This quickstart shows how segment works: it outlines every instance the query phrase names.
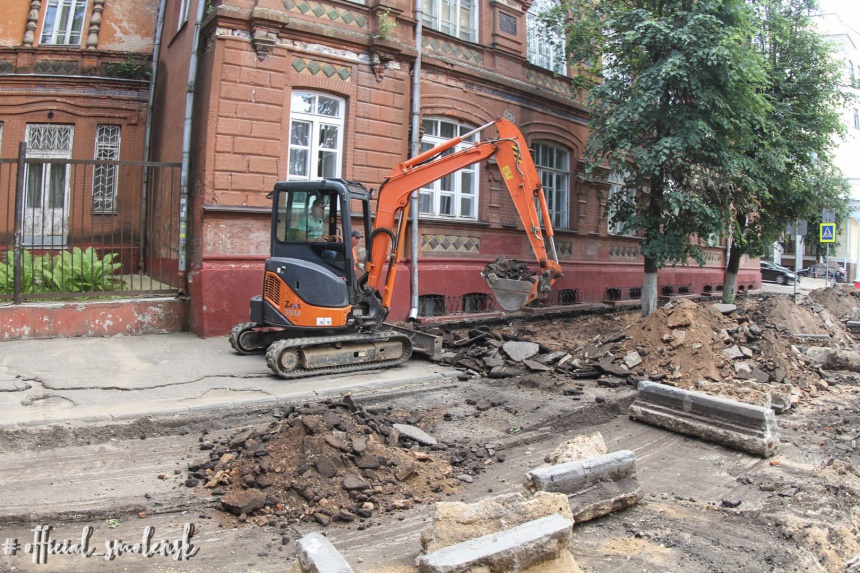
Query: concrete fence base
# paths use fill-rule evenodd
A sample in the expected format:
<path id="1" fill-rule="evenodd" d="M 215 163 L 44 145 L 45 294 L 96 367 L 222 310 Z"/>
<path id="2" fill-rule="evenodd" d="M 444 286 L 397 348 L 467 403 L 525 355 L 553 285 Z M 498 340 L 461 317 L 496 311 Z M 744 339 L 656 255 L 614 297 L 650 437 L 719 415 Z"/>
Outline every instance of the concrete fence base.
<path id="1" fill-rule="evenodd" d="M 586 459 L 538 468 L 529 472 L 526 477 L 532 488 L 541 491 L 565 493 L 568 497 L 572 514 L 576 523 L 587 521 L 634 505 L 642 498 L 643 494 L 637 479 L 635 454 L 627 449 Z"/>
<path id="2" fill-rule="evenodd" d="M 765 457 L 771 456 L 778 450 L 779 440 L 776 418 L 771 409 L 672 387 L 649 381 L 639 382 L 637 398 L 629 408 L 630 417 L 650 424 Z"/>
<path id="3" fill-rule="evenodd" d="M 571 532 L 573 521 L 556 514 L 528 522 L 510 529 L 476 538 L 443 548 L 418 558 L 418 573 L 465 573 L 481 566 L 490 571 L 520 572 L 532 566 L 557 559 L 565 551 Z"/>

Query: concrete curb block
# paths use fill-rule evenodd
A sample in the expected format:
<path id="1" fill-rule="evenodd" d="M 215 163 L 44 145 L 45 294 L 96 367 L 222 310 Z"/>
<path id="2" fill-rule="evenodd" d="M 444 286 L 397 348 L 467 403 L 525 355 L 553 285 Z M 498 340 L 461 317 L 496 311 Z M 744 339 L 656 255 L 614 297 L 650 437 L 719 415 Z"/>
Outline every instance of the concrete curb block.
<path id="1" fill-rule="evenodd" d="M 329 541 L 326 537 L 318 533 L 311 533 L 301 538 L 296 545 L 298 560 L 302 573 L 353 573 L 352 568 Z"/>
<path id="2" fill-rule="evenodd" d="M 677 388 L 644 380 L 638 384 L 638 396 L 628 409 L 630 417 L 650 424 L 765 457 L 775 454 L 779 445 L 778 429 L 774 412 L 770 409 Z"/>
<path id="3" fill-rule="evenodd" d="M 581 523 L 634 505 L 644 496 L 637 480 L 635 453 L 629 450 L 622 450 L 579 461 L 569 462 L 534 469 L 525 475 L 535 489 L 543 491 L 564 493 L 568 495 L 575 523 Z"/>
<path id="4" fill-rule="evenodd" d="M 573 521 L 556 514 L 528 522 L 511 529 L 473 539 L 437 550 L 433 553 L 418 558 L 418 573 L 464 573 L 483 565 L 487 570 L 516 572 L 537 564 L 557 558 L 566 547 L 571 533 Z"/>

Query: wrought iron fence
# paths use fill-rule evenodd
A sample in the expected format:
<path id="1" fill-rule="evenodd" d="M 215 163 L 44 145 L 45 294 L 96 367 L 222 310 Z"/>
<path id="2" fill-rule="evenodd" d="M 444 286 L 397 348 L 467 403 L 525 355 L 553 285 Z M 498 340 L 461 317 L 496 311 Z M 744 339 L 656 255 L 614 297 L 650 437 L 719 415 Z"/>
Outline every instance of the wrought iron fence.
<path id="1" fill-rule="evenodd" d="M 179 288 L 179 222 L 180 164 L 124 161 L 86 160 L 28 157 L 24 151 L 18 158 L 0 159 L 0 300 L 32 300 L 176 294 Z"/>
<path id="2" fill-rule="evenodd" d="M 477 292 L 460 295 L 445 295 L 437 294 L 423 295 L 419 297 L 419 315 L 427 317 L 432 316 L 441 316 L 465 314 L 477 314 L 490 312 L 498 310 L 495 300 L 490 294 Z M 557 291 L 550 291 L 544 300 L 536 300 L 529 304 L 530 307 L 547 307 L 571 305 L 581 303 L 582 299 L 581 292 L 577 289 L 564 289 Z"/>
<path id="3" fill-rule="evenodd" d="M 642 290 L 641 286 L 633 286 L 629 287 L 611 287 L 606 289 L 604 296 L 604 301 L 617 301 L 640 300 L 642 295 Z"/>

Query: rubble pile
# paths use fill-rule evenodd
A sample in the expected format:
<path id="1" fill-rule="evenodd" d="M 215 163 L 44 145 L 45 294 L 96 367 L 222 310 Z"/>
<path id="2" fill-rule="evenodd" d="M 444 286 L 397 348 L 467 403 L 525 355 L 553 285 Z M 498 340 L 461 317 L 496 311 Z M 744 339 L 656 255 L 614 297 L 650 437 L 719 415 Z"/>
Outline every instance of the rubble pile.
<path id="1" fill-rule="evenodd" d="M 669 302 L 644 319 L 634 311 L 583 320 L 550 319 L 446 332 L 444 362 L 464 369 L 463 380 L 471 376 L 490 378 L 550 379 L 568 395 L 579 396 L 590 383 L 609 388 L 633 385 L 644 379 L 768 407 L 780 414 L 806 397 L 827 388 L 832 374 L 821 370 L 805 352 L 810 345 L 857 350 L 857 341 L 845 325 L 860 317 L 860 294 L 852 287 L 843 286 L 815 291 L 796 303 L 789 297 L 777 295 L 743 299 L 733 306 L 681 299 Z"/>
<path id="2" fill-rule="evenodd" d="M 442 444 L 414 424 L 422 424 L 421 415 L 398 415 L 385 409 L 362 408 L 347 395 L 343 400 L 276 410 L 270 423 L 254 428 L 248 428 L 216 441 L 205 435 L 200 437 L 200 448 L 208 456 L 190 464 L 186 485 L 218 497 L 216 507 L 237 517 L 240 522 L 250 521 L 259 525 L 279 525 L 312 520 L 325 526 L 332 522 L 355 523 L 364 530 L 377 512 L 391 512 L 434 501 L 457 490 L 457 485 L 484 470 L 484 460 L 479 460 L 470 445 Z"/>

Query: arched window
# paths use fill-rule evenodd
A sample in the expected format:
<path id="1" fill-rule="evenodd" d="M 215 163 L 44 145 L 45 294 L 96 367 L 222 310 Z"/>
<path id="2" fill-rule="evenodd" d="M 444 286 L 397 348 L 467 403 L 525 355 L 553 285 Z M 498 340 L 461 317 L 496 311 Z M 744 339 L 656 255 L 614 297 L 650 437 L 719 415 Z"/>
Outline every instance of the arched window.
<path id="1" fill-rule="evenodd" d="M 419 211 L 421 215 L 452 217 L 456 218 L 475 219 L 478 199 L 478 165 L 474 164 L 437 180 L 420 191 Z M 463 135 L 473 130 L 473 127 L 449 119 L 429 117 L 424 119 L 422 124 L 424 131 L 421 144 L 421 152 L 426 151 L 439 144 L 458 136 Z M 465 142 L 442 154 L 447 155 L 468 146 Z M 466 141 L 474 143 L 477 139 L 477 135 L 473 135 Z"/>
<path id="2" fill-rule="evenodd" d="M 553 228 L 564 229 L 569 228 L 570 182 L 570 154 L 566 149 L 547 143 L 535 142 L 532 147 L 534 161 L 540 176 L 551 218 Z"/>
<path id="3" fill-rule="evenodd" d="M 619 210 L 615 202 L 620 201 L 632 206 L 635 200 L 635 190 L 626 187 L 624 177 L 619 172 L 611 172 L 608 177 L 610 185 L 609 196 L 610 205 L 608 227 L 608 234 L 612 235 L 629 236 L 636 236 L 636 229 L 625 229 L 625 225 L 620 221 L 616 220 L 615 214 Z"/>
<path id="4" fill-rule="evenodd" d="M 345 106 L 343 99 L 323 94 L 308 92 L 294 92 L 291 99 L 288 169 L 287 180 L 308 180 L 326 178 L 341 178 L 342 147 Z"/>

